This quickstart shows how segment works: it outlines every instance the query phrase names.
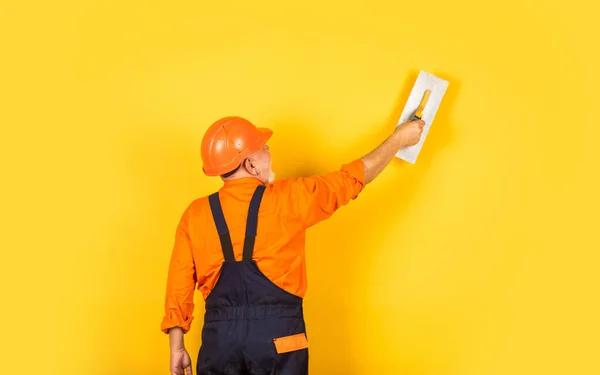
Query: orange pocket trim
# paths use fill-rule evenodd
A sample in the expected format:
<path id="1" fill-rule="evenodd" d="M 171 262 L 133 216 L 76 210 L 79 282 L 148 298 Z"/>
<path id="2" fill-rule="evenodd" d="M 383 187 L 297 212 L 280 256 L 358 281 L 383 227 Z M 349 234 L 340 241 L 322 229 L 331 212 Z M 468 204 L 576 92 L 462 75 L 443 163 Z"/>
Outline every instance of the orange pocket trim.
<path id="1" fill-rule="evenodd" d="M 280 354 L 294 351 L 308 348 L 307 336 L 303 333 L 299 334 L 273 339 L 276 349 L 277 353 Z"/>

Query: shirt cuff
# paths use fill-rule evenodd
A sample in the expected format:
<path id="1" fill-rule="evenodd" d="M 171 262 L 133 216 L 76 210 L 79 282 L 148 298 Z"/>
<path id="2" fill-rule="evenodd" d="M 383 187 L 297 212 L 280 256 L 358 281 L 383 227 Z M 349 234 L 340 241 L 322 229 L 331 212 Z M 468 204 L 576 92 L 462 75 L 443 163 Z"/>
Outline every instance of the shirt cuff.
<path id="1" fill-rule="evenodd" d="M 194 320 L 193 316 L 190 316 L 185 319 L 176 315 L 179 315 L 172 312 L 169 316 L 164 317 L 161 323 L 161 331 L 167 334 L 169 329 L 177 327 L 182 329 L 184 334 L 190 330 L 192 321 Z"/>
<path id="2" fill-rule="evenodd" d="M 364 164 L 362 160 L 361 159 L 357 159 L 347 164 L 342 165 L 342 170 L 350 174 L 357 179 L 360 183 L 364 185 L 365 183 Z"/>
<path id="3" fill-rule="evenodd" d="M 354 195 L 353 199 L 355 199 L 360 192 L 362 191 L 365 186 L 365 172 L 364 163 L 361 159 L 357 159 L 347 164 L 342 165 L 341 171 L 345 172 L 351 176 L 355 179 L 357 183 L 353 184 L 354 190 Z"/>

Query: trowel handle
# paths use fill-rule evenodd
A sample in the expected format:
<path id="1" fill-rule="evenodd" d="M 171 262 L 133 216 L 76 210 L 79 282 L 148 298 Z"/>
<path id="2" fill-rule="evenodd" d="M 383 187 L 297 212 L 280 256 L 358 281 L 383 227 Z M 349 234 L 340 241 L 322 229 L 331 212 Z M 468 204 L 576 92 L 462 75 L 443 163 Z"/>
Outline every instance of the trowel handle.
<path id="1" fill-rule="evenodd" d="M 415 113 L 413 117 L 413 121 L 420 120 L 422 119 L 423 115 L 423 111 L 425 107 L 428 100 L 430 94 L 430 90 L 426 90 L 423 96 L 419 106 Z"/>

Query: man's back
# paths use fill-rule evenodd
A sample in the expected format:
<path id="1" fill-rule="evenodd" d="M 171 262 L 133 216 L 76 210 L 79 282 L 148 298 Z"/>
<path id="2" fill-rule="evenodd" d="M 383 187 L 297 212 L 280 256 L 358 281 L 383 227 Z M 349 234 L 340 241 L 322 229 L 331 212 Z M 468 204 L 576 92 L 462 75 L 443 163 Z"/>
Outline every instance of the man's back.
<path id="1" fill-rule="evenodd" d="M 266 186 L 258 216 L 258 224 L 253 256 L 261 272 L 278 287 L 303 299 L 307 289 L 305 258 L 305 229 L 331 216 L 337 209 L 356 197 L 364 186 L 364 168 L 361 159 L 343 166 L 341 170 L 322 176 L 281 180 Z M 170 266 L 166 307 L 167 311 L 161 327 L 164 331 L 177 325 L 187 331 L 191 324 L 193 309 L 193 291 L 196 285 L 206 299 L 217 283 L 224 259 L 221 243 L 207 197 L 203 197 L 192 202 L 183 214 L 177 230 L 177 234 Z M 218 192 L 223 214 L 229 230 L 235 259 L 241 260 L 250 200 L 257 187 L 263 183 L 254 177 L 228 180 Z"/>

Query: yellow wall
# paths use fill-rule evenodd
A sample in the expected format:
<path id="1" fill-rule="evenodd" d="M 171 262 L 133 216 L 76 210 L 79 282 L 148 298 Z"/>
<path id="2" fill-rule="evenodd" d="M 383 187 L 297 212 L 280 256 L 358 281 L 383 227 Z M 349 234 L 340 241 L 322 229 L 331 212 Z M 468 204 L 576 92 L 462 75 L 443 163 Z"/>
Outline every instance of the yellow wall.
<path id="1" fill-rule="evenodd" d="M 356 201 L 308 233 L 309 293 L 306 302 L 313 374 L 590 374 L 599 372 L 598 243 L 598 54 L 598 9 L 581 0 L 549 5 L 544 0 L 393 2 L 261 1 L 159 2 L 137 1 L 5 2 L 0 6 L 2 166 L 1 309 L 3 328 L 0 373 L 88 374 L 168 374 L 168 340 L 159 330 L 167 266 L 177 218 L 192 199 L 216 190 L 220 181 L 202 176 L 198 147 L 205 128 L 220 115 L 239 114 L 276 130 L 271 145 L 278 177 L 327 172 L 368 152 L 392 130 L 420 68 L 446 78 L 452 83 L 418 162 L 413 166 L 396 160 Z M 201 304 L 187 342 L 195 363 L 203 312 Z"/>

